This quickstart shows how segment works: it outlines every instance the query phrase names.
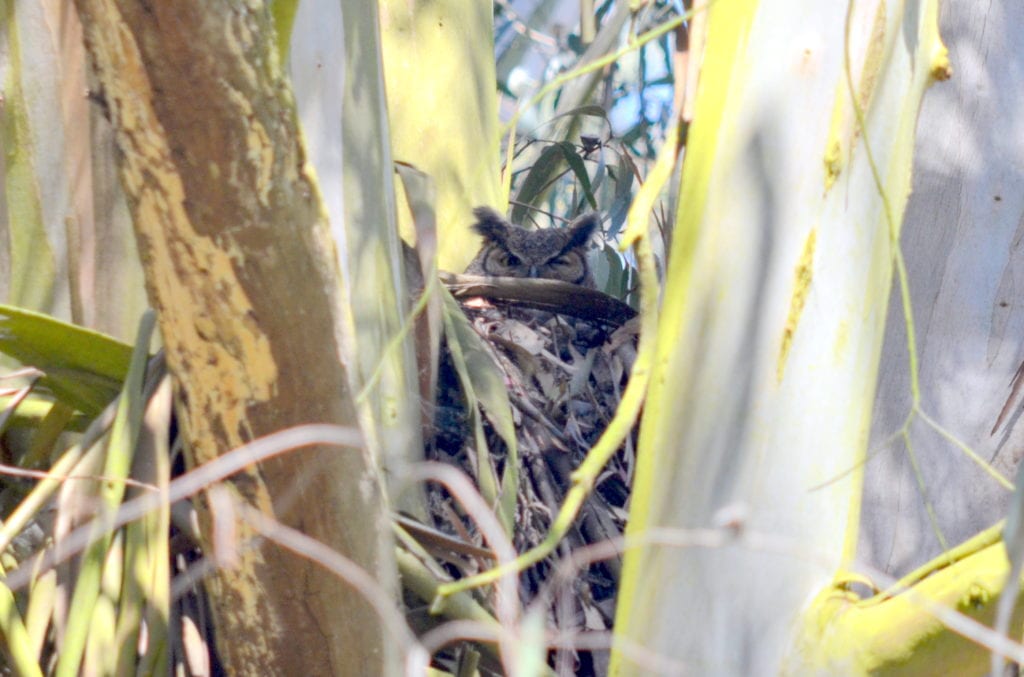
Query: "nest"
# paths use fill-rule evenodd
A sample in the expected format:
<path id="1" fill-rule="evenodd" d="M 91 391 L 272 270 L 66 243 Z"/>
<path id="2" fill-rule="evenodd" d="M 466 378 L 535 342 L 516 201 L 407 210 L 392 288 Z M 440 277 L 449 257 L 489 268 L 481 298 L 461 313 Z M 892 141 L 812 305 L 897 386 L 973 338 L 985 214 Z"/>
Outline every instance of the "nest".
<path id="1" fill-rule="evenodd" d="M 636 325 L 631 308 L 601 293 L 550 280 L 471 279 L 460 275 L 446 280 L 504 382 L 514 424 L 519 467 L 514 514 L 513 545 L 520 554 L 541 543 L 548 533 L 571 485 L 573 473 L 605 429 L 617 409 L 636 351 Z M 595 562 L 575 571 L 568 585 L 553 586 L 556 562 L 581 547 L 622 536 L 634 467 L 634 440 L 630 436 L 603 471 L 567 536 L 552 555 L 521 573 L 518 587 L 520 602 L 545 604 L 550 632 L 611 631 L 621 563 L 617 558 Z M 482 462 L 495 477 L 504 477 L 510 451 L 493 415 L 483 415 L 487 452 L 480 454 L 465 394 L 449 347 L 442 350 L 434 431 L 427 457 L 457 466 L 472 477 L 480 477 Z M 433 486 L 427 494 L 431 515 L 437 529 L 479 547 L 484 544 L 471 519 L 444 489 Z M 563 652 L 551 660 L 577 672 L 602 672 L 603 657 L 586 652 Z M 493 561 L 447 557 L 449 572 L 455 579 L 494 565 Z"/>

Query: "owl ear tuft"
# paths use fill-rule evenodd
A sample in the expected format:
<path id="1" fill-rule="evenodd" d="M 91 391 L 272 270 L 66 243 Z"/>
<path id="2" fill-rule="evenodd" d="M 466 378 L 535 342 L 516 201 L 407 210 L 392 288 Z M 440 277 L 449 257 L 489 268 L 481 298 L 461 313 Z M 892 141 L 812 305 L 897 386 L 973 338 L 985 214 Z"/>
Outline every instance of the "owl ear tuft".
<path id="1" fill-rule="evenodd" d="M 482 206 L 474 208 L 473 213 L 478 221 L 472 225 L 472 229 L 486 239 L 492 241 L 504 241 L 507 237 L 511 224 L 506 220 L 496 211 L 489 207 Z"/>
<path id="2" fill-rule="evenodd" d="M 600 215 L 594 211 L 577 218 L 569 224 L 569 239 L 562 252 L 568 251 L 586 245 L 594 234 L 600 223 Z"/>

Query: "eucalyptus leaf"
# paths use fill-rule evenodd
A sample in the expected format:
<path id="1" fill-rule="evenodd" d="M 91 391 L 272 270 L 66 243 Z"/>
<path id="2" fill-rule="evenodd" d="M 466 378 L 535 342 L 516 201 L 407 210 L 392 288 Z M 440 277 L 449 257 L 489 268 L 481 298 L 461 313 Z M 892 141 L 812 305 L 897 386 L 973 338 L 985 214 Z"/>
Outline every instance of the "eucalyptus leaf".
<path id="1" fill-rule="evenodd" d="M 585 197 L 593 210 L 597 208 L 597 203 L 593 193 L 590 178 L 583 160 L 577 151 L 575 145 L 566 141 L 557 144 L 561 150 L 566 161 L 579 181 Z"/>
<path id="2" fill-rule="evenodd" d="M 485 498 L 492 504 L 500 499 L 498 515 L 510 535 L 514 521 L 516 493 L 518 482 L 518 460 L 517 441 L 510 403 L 504 379 L 502 375 L 479 335 L 475 331 L 455 300 L 447 290 L 442 289 L 445 332 L 454 365 L 465 397 L 467 410 L 474 427 L 478 456 L 477 481 Z M 488 452 L 478 411 L 477 403 L 509 449 L 499 493 L 486 456 Z"/>
<path id="3" fill-rule="evenodd" d="M 513 222 L 520 223 L 524 220 L 529 205 L 538 203 L 547 193 L 553 184 L 554 179 L 563 173 L 566 164 L 573 173 L 579 182 L 585 198 L 593 210 L 597 208 L 597 203 L 593 193 L 590 178 L 583 159 L 577 151 L 576 146 L 568 141 L 560 141 L 547 146 L 530 169 L 519 190 L 511 216 Z"/>
<path id="4" fill-rule="evenodd" d="M 618 166 L 614 168 L 609 167 L 609 173 L 615 177 L 615 191 L 612 203 L 608 210 L 608 224 L 606 235 L 608 239 L 614 238 L 619 232 L 624 224 L 632 199 L 632 187 L 635 177 L 634 173 L 628 165 L 628 158 L 621 154 Z"/>
<path id="5" fill-rule="evenodd" d="M 530 168 L 517 193 L 516 198 L 511 214 L 511 220 L 516 223 L 521 223 L 526 215 L 529 205 L 535 204 L 544 194 L 549 184 L 551 177 L 559 173 L 565 160 L 564 154 L 558 145 L 550 145 L 545 148 Z"/>
<path id="6" fill-rule="evenodd" d="M 121 538 L 116 539 L 109 527 L 110 517 L 122 502 L 126 486 L 122 480 L 128 476 L 141 428 L 144 411 L 144 382 L 151 338 L 155 328 L 155 314 L 148 310 L 140 320 L 136 344 L 129 357 L 129 364 L 120 394 L 115 417 L 106 446 L 102 474 L 107 480 L 100 485 L 97 497 L 102 507 L 101 518 L 92 523 L 93 539 L 83 555 L 68 610 L 64 644 L 55 669 L 57 675 L 75 674 L 79 672 L 87 644 L 104 640 L 108 634 L 112 637 L 114 629 L 108 625 L 98 637 L 94 636 L 95 628 L 93 622 L 98 605 L 110 605 L 111 599 L 101 595 L 101 581 L 104 575 L 112 576 L 118 589 L 122 586 L 117 580 L 118 570 L 107 569 L 108 550 L 113 546 L 120 548 Z"/>
<path id="7" fill-rule="evenodd" d="M 52 393 L 57 399 L 89 416 L 97 415 L 118 393 L 127 372 L 132 350 L 130 346 L 104 334 L 57 320 L 41 313 L 6 305 L 0 305 L 0 351 L 25 364 L 41 370 L 45 375 L 39 382 L 40 387 Z"/>

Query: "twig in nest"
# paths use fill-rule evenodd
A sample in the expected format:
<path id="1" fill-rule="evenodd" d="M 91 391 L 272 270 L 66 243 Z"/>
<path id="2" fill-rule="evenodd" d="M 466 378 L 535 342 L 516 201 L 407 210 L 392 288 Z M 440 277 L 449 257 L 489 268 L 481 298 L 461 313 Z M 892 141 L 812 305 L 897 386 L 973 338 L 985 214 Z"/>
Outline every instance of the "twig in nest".
<path id="1" fill-rule="evenodd" d="M 621 326 L 636 315 L 636 311 L 621 301 L 598 291 L 556 280 L 524 278 L 485 277 L 441 273 L 442 281 L 456 298 L 481 297 L 493 300 L 515 302 L 519 306 L 562 314 L 593 322 Z"/>

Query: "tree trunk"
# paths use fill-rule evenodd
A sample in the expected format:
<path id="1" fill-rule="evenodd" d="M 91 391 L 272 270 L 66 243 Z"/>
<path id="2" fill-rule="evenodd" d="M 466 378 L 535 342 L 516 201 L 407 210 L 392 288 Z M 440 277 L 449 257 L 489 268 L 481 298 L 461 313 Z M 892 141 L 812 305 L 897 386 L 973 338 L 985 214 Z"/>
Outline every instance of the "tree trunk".
<path id="1" fill-rule="evenodd" d="M 926 96 L 918 129 L 913 190 L 908 205 L 902 240 L 908 267 L 921 368 L 920 383 L 923 410 L 1011 481 L 1024 448 L 1020 395 L 1013 399 L 1004 421 L 993 431 L 1003 405 L 1011 395 L 1011 380 L 1024 358 L 1024 310 L 1019 285 L 1024 273 L 1020 244 L 1024 229 L 1024 182 L 1019 169 L 1024 150 L 1020 111 L 1024 110 L 1024 4 L 999 1 L 982 6 L 968 0 L 944 0 L 941 31 L 948 44 L 955 78 Z M 905 421 L 911 402 L 911 381 L 907 365 L 906 328 L 898 302 L 891 305 L 871 437 L 872 460 L 866 467 L 864 528 L 859 549 L 860 558 L 900 576 L 1004 517 L 1010 492 L 986 469 L 932 427 L 915 421 L 907 439 L 893 435 Z"/>
<path id="2" fill-rule="evenodd" d="M 169 367 L 176 380 L 179 422 L 188 440 L 192 465 L 208 462 L 254 437 L 302 423 L 354 424 L 356 419 L 339 343 L 345 328 L 337 267 L 316 184 L 308 172 L 292 95 L 277 55 L 270 15 L 263 3 L 223 2 L 140 3 L 127 0 L 77 0 L 88 47 L 114 127 L 121 156 L 121 177 L 133 217 L 150 300 L 158 314 Z M 238 566 L 222 569 L 208 580 L 220 654 L 231 674 L 387 674 L 396 665 L 378 617 L 359 593 L 317 565 L 267 543 L 241 549 Z M 374 460 L 363 449 L 312 447 L 266 462 L 229 480 L 236 497 L 340 551 L 392 589 L 394 570 L 379 480 Z M 201 509 L 207 534 L 213 516 Z M 250 533 L 239 525 L 240 546 Z"/>
<path id="3" fill-rule="evenodd" d="M 834 3 L 708 3 L 708 40 L 687 147 L 654 369 L 638 446 L 638 467 L 627 535 L 641 542 L 627 554 L 616 622 L 617 633 L 691 669 L 717 674 L 774 674 L 805 659 L 786 655 L 805 605 L 853 557 L 863 462 L 893 268 L 894 245 L 909 187 L 915 121 L 926 85 L 946 74 L 945 52 L 938 37 L 935 2 L 920 1 L 894 12 L 886 2 Z M 716 528 L 717 539 L 677 530 L 664 544 L 643 543 L 658 528 Z M 636 654 L 614 653 L 613 672 L 632 675 L 640 669 Z"/>

